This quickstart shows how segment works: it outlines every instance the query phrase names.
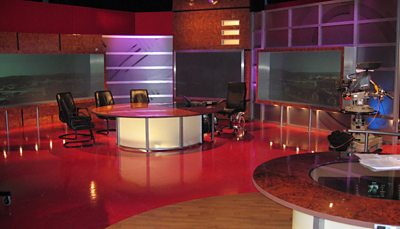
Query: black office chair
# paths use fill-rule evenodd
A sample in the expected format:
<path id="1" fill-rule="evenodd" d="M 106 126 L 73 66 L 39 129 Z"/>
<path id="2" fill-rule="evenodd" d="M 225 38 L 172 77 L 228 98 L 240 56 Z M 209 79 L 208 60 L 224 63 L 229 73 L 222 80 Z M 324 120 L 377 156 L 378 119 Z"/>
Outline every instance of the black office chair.
<path id="1" fill-rule="evenodd" d="M 95 101 L 96 107 L 100 107 L 109 105 L 113 105 L 115 104 L 111 91 L 107 90 L 103 90 L 105 91 L 96 91 L 94 95 L 95 97 Z M 96 116 L 100 119 L 106 120 L 106 129 L 101 129 L 96 131 L 96 133 L 107 135 L 108 135 L 110 131 L 115 131 L 115 129 L 110 129 L 109 126 L 109 120 L 115 120 L 115 118 L 113 117 L 107 117 L 99 115 Z"/>
<path id="2" fill-rule="evenodd" d="M 151 102 L 149 100 L 148 91 L 145 89 L 133 89 L 131 90 L 130 91 L 130 102 L 133 103 L 147 103 Z"/>
<path id="3" fill-rule="evenodd" d="M 244 126 L 245 124 L 245 119 L 244 117 L 246 109 L 246 84 L 243 82 L 229 82 L 227 90 L 228 90 L 226 100 L 226 104 L 223 110 L 217 113 L 222 115 L 227 116 L 229 120 L 229 128 L 233 129 L 236 136 L 237 140 L 239 140 L 244 137 L 246 130 Z M 219 135 L 224 127 L 217 127 L 217 132 Z"/>
<path id="4" fill-rule="evenodd" d="M 74 133 L 65 134 L 58 137 L 67 141 L 63 145 L 67 148 L 71 148 L 91 146 L 95 144 L 95 140 L 92 129 L 94 128 L 94 124 L 92 123 L 90 115 L 87 108 L 77 108 L 71 93 L 69 92 L 63 92 L 56 95 L 59 111 L 59 118 L 61 122 L 66 123 L 68 127 L 74 131 Z M 81 130 L 88 130 L 90 134 L 77 133 Z M 82 109 L 86 110 L 86 114 L 81 112 Z M 85 139 L 78 139 L 79 136 Z M 88 139 L 85 137 L 91 137 Z"/>

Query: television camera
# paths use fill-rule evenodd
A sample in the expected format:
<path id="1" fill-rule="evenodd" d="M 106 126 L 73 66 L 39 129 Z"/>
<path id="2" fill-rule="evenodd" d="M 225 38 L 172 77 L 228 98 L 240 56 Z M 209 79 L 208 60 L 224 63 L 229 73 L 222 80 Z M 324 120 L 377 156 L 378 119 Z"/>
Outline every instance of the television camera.
<path id="1" fill-rule="evenodd" d="M 370 73 L 379 68 L 381 64 L 377 62 L 358 63 L 356 67 L 356 72 L 345 76 L 340 89 L 343 99 L 343 112 L 352 115 L 351 126 L 351 130 L 367 130 L 369 125 L 366 121 L 364 115 L 375 115 L 375 117 L 379 114 L 379 110 L 374 110 L 369 104 L 370 99 L 378 99 L 378 105 L 386 96 L 392 99 L 394 98 L 376 83 L 371 78 Z M 353 133 L 344 143 L 348 144 L 347 151 L 350 152 L 363 152 L 365 148 L 365 134 L 359 133 Z M 382 137 L 369 134 L 368 137 L 368 151 L 371 152 L 380 150 L 382 143 Z M 340 145 L 342 149 L 344 145 Z"/>

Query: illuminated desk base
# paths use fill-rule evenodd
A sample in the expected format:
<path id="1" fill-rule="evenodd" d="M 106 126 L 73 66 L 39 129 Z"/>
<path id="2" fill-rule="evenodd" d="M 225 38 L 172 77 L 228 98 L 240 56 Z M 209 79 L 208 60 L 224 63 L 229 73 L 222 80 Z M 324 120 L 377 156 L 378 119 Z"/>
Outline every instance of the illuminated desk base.
<path id="1" fill-rule="evenodd" d="M 337 222 L 325 219 L 320 218 L 300 212 L 300 211 L 293 210 L 292 225 L 292 229 L 303 229 L 307 228 L 310 229 L 314 228 L 335 229 L 339 229 L 337 228 L 344 229 L 372 229 L 374 228 L 369 228 L 356 226 Z"/>
<path id="2" fill-rule="evenodd" d="M 197 116 L 174 117 L 168 117 L 134 118 L 117 117 L 117 142 L 119 146 L 147 150 L 145 151 L 158 150 L 166 150 L 182 148 L 197 144 L 201 144 L 203 140 L 202 133 L 202 115 L 195 115 Z"/>

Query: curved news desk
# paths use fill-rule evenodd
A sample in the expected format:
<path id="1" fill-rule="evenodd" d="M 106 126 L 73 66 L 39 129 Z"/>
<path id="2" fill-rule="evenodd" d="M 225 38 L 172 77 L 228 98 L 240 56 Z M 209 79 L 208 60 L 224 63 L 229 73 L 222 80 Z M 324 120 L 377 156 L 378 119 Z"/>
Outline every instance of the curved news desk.
<path id="1" fill-rule="evenodd" d="M 117 145 L 130 148 L 141 149 L 148 151 L 153 150 L 165 150 L 178 149 L 201 143 L 203 142 L 202 123 L 202 114 L 213 114 L 221 109 L 213 106 L 181 108 L 171 106 L 165 106 L 149 104 L 135 103 L 131 104 L 118 104 L 95 108 L 91 110 L 94 114 L 106 117 L 115 117 L 117 121 Z M 212 129 L 211 137 L 213 140 L 213 123 L 211 123 Z M 212 117 L 211 122 L 215 121 Z"/>
<path id="2" fill-rule="evenodd" d="M 373 172 L 359 164 L 355 158 L 345 159 L 340 158 L 338 153 L 301 154 L 276 159 L 263 163 L 256 168 L 253 174 L 253 181 L 257 189 L 263 194 L 276 202 L 293 210 L 293 228 L 300 229 L 322 228 L 327 229 L 342 229 L 375 228 L 379 229 L 400 228 L 400 196 L 399 171 Z M 377 184 L 376 192 L 370 194 L 371 188 Z M 381 179 L 391 181 L 390 189 L 388 183 L 383 184 Z M 392 227 L 386 227 L 382 225 L 392 225 Z M 385 196 L 390 199 L 380 199 Z M 380 197 L 374 199 L 370 196 Z"/>

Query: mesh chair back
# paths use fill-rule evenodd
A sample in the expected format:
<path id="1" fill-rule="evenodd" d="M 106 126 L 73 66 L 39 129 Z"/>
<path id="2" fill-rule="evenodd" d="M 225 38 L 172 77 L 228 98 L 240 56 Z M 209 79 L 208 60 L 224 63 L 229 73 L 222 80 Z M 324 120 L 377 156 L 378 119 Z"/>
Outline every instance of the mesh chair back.
<path id="1" fill-rule="evenodd" d="M 107 105 L 111 105 L 115 104 L 114 101 L 111 91 L 107 90 L 103 90 L 105 91 L 96 91 L 95 94 L 95 99 L 96 107 L 107 106 Z"/>
<path id="2" fill-rule="evenodd" d="M 148 92 L 146 89 L 132 89 L 130 92 L 130 102 L 133 103 L 149 103 L 149 99 Z"/>
<path id="3" fill-rule="evenodd" d="M 63 123 L 68 123 L 69 117 L 70 117 L 77 114 L 77 110 L 72 94 L 69 92 L 61 92 L 63 93 L 58 93 L 56 96 L 57 101 L 59 110 L 59 117 L 60 121 L 65 122 Z"/>
<path id="4" fill-rule="evenodd" d="M 244 112 L 246 109 L 246 84 L 243 82 L 229 82 L 228 85 L 227 99 L 226 103 L 226 107 L 230 109 L 235 109 L 235 110 Z"/>

